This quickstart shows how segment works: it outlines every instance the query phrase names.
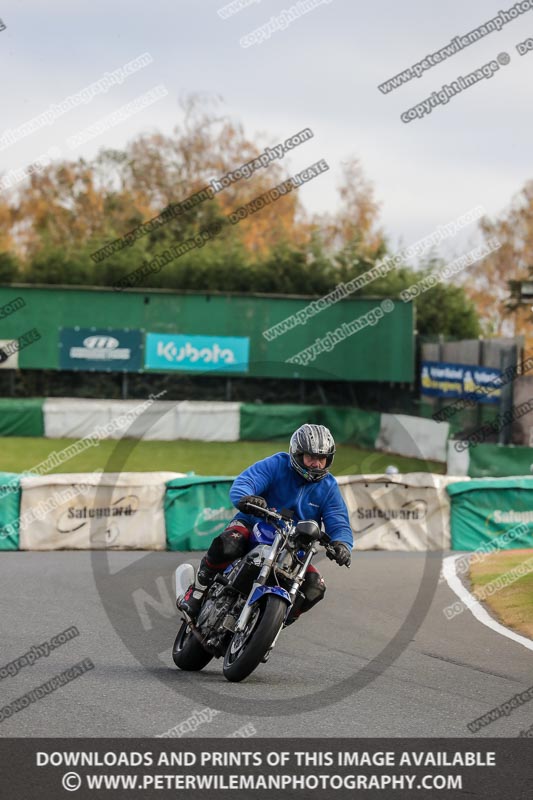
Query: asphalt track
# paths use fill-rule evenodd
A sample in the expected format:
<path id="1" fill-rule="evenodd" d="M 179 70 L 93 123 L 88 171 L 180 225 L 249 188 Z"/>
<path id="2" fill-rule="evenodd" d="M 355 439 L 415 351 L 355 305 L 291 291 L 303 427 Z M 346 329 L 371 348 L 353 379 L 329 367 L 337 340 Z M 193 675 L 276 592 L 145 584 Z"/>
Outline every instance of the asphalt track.
<path id="1" fill-rule="evenodd" d="M 442 609 L 458 599 L 446 583 L 438 582 L 442 554 L 372 552 L 355 554 L 350 571 L 323 559 L 316 560 L 329 585 L 325 600 L 282 635 L 270 660 L 242 684 L 230 684 L 223 678 L 220 661 L 213 660 L 202 673 L 183 673 L 175 669 L 169 652 L 179 622 L 172 600 L 172 573 L 177 564 L 189 560 L 196 565 L 201 554 L 170 553 L 6 552 L 0 558 L 2 644 L 0 667 L 74 624 L 81 635 L 0 682 L 2 707 L 86 657 L 92 660 L 96 668 L 0 722 L 0 736 L 157 736 L 178 725 L 206 706 L 219 712 L 188 735 L 227 737 L 244 726 L 252 724 L 259 736 L 382 737 L 515 736 L 533 724 L 533 703 L 527 704 L 471 735 L 466 724 L 533 685 L 531 651 L 482 625 L 468 610 L 448 622 Z"/>

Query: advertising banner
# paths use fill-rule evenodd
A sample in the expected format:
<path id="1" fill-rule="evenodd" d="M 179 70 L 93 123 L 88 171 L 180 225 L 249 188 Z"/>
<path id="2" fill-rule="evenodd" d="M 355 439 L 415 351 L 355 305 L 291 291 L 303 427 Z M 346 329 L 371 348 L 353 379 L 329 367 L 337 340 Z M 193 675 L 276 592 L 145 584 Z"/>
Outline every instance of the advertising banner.
<path id="1" fill-rule="evenodd" d="M 477 549 L 492 542 L 504 534 L 509 534 L 506 549 L 533 547 L 533 478 L 526 477 L 472 480 L 466 483 L 458 482 L 448 487 L 451 503 L 452 549 L 469 551 Z"/>
<path id="2" fill-rule="evenodd" d="M 222 532 L 237 512 L 229 497 L 229 491 L 234 479 L 230 477 L 200 476 L 188 476 L 168 482 L 165 500 L 165 519 L 167 534 L 167 550 L 206 550 L 214 537 Z"/>
<path id="3" fill-rule="evenodd" d="M 448 549 L 450 545 L 450 502 L 445 490 L 446 485 L 457 479 L 429 473 L 409 473 L 402 475 L 365 475 L 344 476 L 337 478 L 341 492 L 347 506 L 356 549 L 367 550 L 375 549 L 401 551 L 419 551 Z"/>
<path id="4" fill-rule="evenodd" d="M 145 361 L 145 368 L 149 369 L 166 370 L 234 372 L 248 372 L 249 366 L 249 337 L 205 336 L 178 334 L 147 333 L 146 338 Z"/>
<path id="5" fill-rule="evenodd" d="M 421 361 L 421 394 L 429 396 L 447 398 L 462 398 L 467 397 L 474 402 L 487 403 L 499 403 L 501 395 L 501 370 L 487 367 L 441 362 Z"/>
<path id="6" fill-rule="evenodd" d="M 60 328 L 59 352 L 59 359 L 60 369 L 70 370 L 135 372 L 142 369 L 142 334 L 140 330 L 100 328 Z"/>
<path id="7" fill-rule="evenodd" d="M 94 473 L 53 474 L 48 476 L 21 478 L 20 533 L 20 550 L 98 549 L 121 549 L 166 550 L 164 510 L 163 505 L 166 482 L 180 475 L 172 472 L 148 473 Z"/>

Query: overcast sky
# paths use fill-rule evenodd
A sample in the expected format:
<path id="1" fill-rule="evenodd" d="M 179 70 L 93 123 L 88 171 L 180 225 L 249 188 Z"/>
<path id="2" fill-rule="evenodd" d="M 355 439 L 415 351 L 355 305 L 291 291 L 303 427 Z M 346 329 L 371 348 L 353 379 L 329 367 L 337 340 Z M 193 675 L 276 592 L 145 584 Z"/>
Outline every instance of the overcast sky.
<path id="1" fill-rule="evenodd" d="M 152 0 L 148 3 L 133 3 L 129 0 L 3 0 L 0 16 L 7 29 L 0 32 L 0 61 L 3 75 L 0 133 L 20 125 L 146 51 L 154 61 L 124 81 L 0 152 L 0 172 L 23 167 L 53 146 L 71 158 L 65 139 L 162 83 L 169 92 L 164 98 L 79 148 L 79 154 L 90 158 L 102 146 L 121 147 L 138 133 L 159 130 L 169 134 L 180 118 L 179 97 L 192 91 L 223 96 L 227 114 L 243 123 L 248 136 L 263 133 L 265 143 L 275 144 L 307 126 L 312 128 L 316 137 L 298 148 L 286 163 L 287 175 L 323 157 L 333 169 L 298 190 L 305 206 L 312 211 L 333 210 L 338 203 L 336 189 L 343 159 L 358 156 L 381 204 L 381 224 L 393 245 L 411 243 L 475 206 L 483 205 L 491 216 L 500 214 L 531 174 L 531 82 L 533 74 L 533 52 L 519 57 L 515 46 L 533 34 L 533 9 L 386 96 L 376 86 L 511 6 L 501 0 L 423 0 L 374 0 L 370 3 L 340 0 L 322 3 L 261 43 L 242 48 L 239 39 L 291 7 L 291 0 L 259 0 L 225 20 L 217 14 L 223 0 Z M 489 80 L 483 80 L 424 117 L 405 125 L 399 116 L 446 84 L 494 59 L 503 52 L 512 58 Z"/>

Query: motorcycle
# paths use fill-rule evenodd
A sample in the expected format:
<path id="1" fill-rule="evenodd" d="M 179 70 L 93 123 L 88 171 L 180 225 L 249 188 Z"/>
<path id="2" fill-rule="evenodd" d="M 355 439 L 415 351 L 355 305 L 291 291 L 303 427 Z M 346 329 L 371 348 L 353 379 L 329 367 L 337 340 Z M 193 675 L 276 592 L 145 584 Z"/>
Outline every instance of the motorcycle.
<path id="1" fill-rule="evenodd" d="M 213 659 L 223 657 L 223 674 L 228 681 L 237 682 L 246 678 L 263 662 L 267 662 L 281 632 L 287 625 L 291 611 L 297 599 L 303 600 L 301 588 L 308 567 L 317 551 L 315 544 L 322 544 L 333 556 L 335 551 L 328 543 L 329 539 L 314 519 L 294 523 L 292 510 L 283 509 L 280 513 L 248 503 L 249 512 L 262 519 L 254 525 L 250 540 L 252 548 L 245 556 L 236 560 L 217 576 L 205 593 L 200 611 L 195 622 L 180 608 L 184 618 L 175 640 L 172 651 L 174 663 L 182 670 L 200 671 Z M 175 574 L 177 607 L 194 578 L 194 568 L 188 563 L 176 568 Z"/>

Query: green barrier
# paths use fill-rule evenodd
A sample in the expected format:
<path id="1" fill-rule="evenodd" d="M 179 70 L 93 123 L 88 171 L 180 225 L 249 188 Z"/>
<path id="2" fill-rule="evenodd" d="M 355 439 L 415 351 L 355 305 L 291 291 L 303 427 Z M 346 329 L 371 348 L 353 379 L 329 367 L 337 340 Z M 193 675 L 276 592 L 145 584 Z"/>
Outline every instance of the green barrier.
<path id="1" fill-rule="evenodd" d="M 19 398 L 0 398 L 0 437 L 11 436 L 25 436 L 40 437 L 44 436 L 44 415 L 43 410 L 44 398 L 36 398 L 23 399 Z"/>
<path id="2" fill-rule="evenodd" d="M 373 450 L 380 430 L 381 416 L 380 412 L 370 412 L 355 408 L 331 407 L 322 407 L 320 410 L 319 423 L 327 426 L 332 432 L 336 442 L 340 443 L 357 445 L 363 448 Z"/>
<path id="3" fill-rule="evenodd" d="M 167 550 L 206 550 L 214 538 L 221 533 L 237 512 L 229 498 L 229 491 L 234 480 L 232 477 L 202 476 L 187 476 L 170 481 L 166 485 L 164 508 L 167 543 Z"/>
<path id="4" fill-rule="evenodd" d="M 12 473 L 0 473 L 0 550 L 19 550 L 19 525 L 20 503 L 21 492 L 20 489 L 20 476 Z"/>
<path id="5" fill-rule="evenodd" d="M 240 420 L 240 440 L 256 441 L 257 440 L 266 441 L 274 439 L 288 439 L 299 426 L 307 422 L 326 425 L 330 429 L 337 443 L 356 444 L 364 448 L 373 449 L 380 429 L 380 413 L 370 412 L 355 408 L 292 404 L 282 405 L 242 404 Z"/>
<path id="6" fill-rule="evenodd" d="M 510 534 L 497 543 L 498 549 L 533 548 L 533 478 L 523 477 L 510 479 L 495 479 L 460 481 L 446 486 L 451 500 L 451 545 L 454 550 L 475 550 L 482 546 L 490 543 L 503 534 Z"/>
<path id="7" fill-rule="evenodd" d="M 498 406 L 480 404 L 478 407 L 461 409 L 449 419 L 450 429 L 450 437 L 459 438 L 459 434 L 465 431 L 474 431 L 482 425 L 488 424 L 498 419 Z"/>
<path id="8" fill-rule="evenodd" d="M 266 441 L 274 439 L 287 439 L 291 436 L 295 429 L 306 422 L 316 422 L 316 418 L 320 410 L 320 406 L 310 405 L 278 404 L 270 405 L 242 403 L 240 413 L 240 440 L 249 441 Z"/>
<path id="9" fill-rule="evenodd" d="M 502 445 L 483 443 L 469 449 L 469 464 L 468 475 L 473 478 L 488 477 L 527 476 L 531 475 L 533 464 L 533 448 L 521 446 Z"/>

